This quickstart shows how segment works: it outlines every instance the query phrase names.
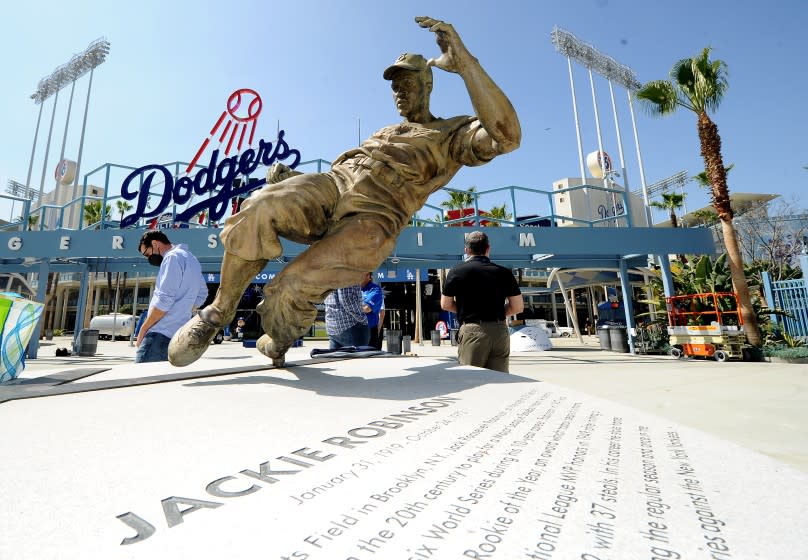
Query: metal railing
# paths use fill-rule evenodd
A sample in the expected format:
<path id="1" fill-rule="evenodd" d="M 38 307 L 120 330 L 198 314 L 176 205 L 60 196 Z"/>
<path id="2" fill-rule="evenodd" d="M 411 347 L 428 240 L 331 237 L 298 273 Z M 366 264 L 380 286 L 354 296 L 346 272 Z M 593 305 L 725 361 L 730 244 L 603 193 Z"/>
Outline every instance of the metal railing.
<path id="1" fill-rule="evenodd" d="M 803 278 L 796 280 L 771 281 L 767 272 L 763 272 L 764 289 L 770 307 L 785 311 L 789 315 L 771 315 L 772 322 L 780 324 L 785 332 L 794 337 L 808 337 L 808 270 L 803 268 Z M 808 258 L 801 261 L 808 262 Z"/>
<path id="2" fill-rule="evenodd" d="M 421 210 L 412 217 L 411 225 L 425 227 L 439 227 L 469 225 L 475 226 L 492 225 L 507 227 L 524 226 L 631 227 L 635 225 L 632 218 L 630 194 L 621 188 L 583 184 L 552 190 L 511 185 L 482 191 L 472 191 L 446 187 L 431 196 Z M 110 194 L 116 185 L 121 185 L 122 177 L 137 169 L 130 166 L 107 163 L 85 174 L 81 194 L 62 204 L 50 203 L 31 209 L 31 201 L 15 196 L 0 194 L 4 198 L 23 203 L 23 209 L 18 221 L 13 221 L 0 227 L 5 230 L 48 229 L 66 230 L 119 228 L 121 215 L 116 218 L 111 214 L 122 214 L 116 202 L 125 199 L 119 194 Z M 611 201 L 613 212 L 602 217 L 582 218 L 559 210 L 557 200 L 581 191 L 586 194 L 577 195 L 588 202 L 592 192 L 601 192 Z M 162 217 L 141 218 L 134 227 L 146 227 L 157 218 L 162 218 L 173 227 L 218 228 L 225 217 L 213 224 L 208 217 L 201 223 L 191 222 L 176 224 L 173 218 L 185 208 L 201 199 L 201 195 L 195 195 L 183 205 L 172 204 L 165 208 Z M 473 213 L 456 219 L 446 219 L 447 207 L 436 200 L 452 193 L 462 193 L 469 196 Z M 508 201 L 513 212 L 507 217 L 491 216 L 481 208 L 481 200 L 489 201 L 497 196 L 497 202 Z M 92 223 L 85 223 L 87 205 L 95 201 L 100 202 L 100 219 Z M 320 172 L 331 163 L 321 159 L 300 162 L 298 169 L 309 167 L 311 171 Z M 163 166 L 172 170 L 175 180 L 183 175 L 188 163 L 177 161 Z M 91 184 L 103 183 L 103 195 L 97 196 L 87 194 Z M 155 182 L 150 190 L 162 188 L 162 182 Z M 260 168 L 253 174 L 260 177 L 266 171 Z M 439 214 L 433 218 L 423 217 L 434 211 Z M 623 212 L 617 214 L 618 200 Z M 145 179 L 140 176 L 141 188 Z M 244 183 L 250 180 L 248 176 L 243 178 Z M 207 196 L 214 196 L 215 192 L 208 192 Z M 486 205 L 490 210 L 494 203 Z M 71 218 L 66 221 L 69 210 Z"/>

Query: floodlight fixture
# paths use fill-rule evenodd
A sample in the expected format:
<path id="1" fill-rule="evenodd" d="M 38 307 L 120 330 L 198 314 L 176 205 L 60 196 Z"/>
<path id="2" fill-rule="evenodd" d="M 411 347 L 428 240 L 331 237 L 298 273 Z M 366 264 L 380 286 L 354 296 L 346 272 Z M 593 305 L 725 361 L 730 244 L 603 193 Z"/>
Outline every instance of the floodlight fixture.
<path id="1" fill-rule="evenodd" d="M 634 91 L 640 88 L 641 84 L 633 70 L 627 66 L 619 63 L 611 57 L 600 52 L 590 44 L 580 40 L 571 33 L 555 26 L 551 34 L 552 41 L 558 52 L 565 56 L 578 62 L 587 68 L 599 74 L 608 80 L 617 83 L 630 91 Z"/>
<path id="2" fill-rule="evenodd" d="M 673 187 L 678 187 L 682 188 L 689 182 L 690 178 L 688 173 L 686 170 L 682 170 L 669 177 L 656 182 L 648 186 L 647 189 L 649 196 L 661 191 L 665 191 L 669 190 Z M 638 194 L 637 190 L 634 194 Z"/>
<path id="3" fill-rule="evenodd" d="M 66 85 L 76 80 L 104 62 L 110 50 L 110 44 L 108 40 L 102 37 L 94 41 L 82 52 L 74 55 L 68 62 L 57 67 L 50 75 L 43 78 L 39 81 L 36 90 L 30 97 L 39 105 Z"/>
<path id="4" fill-rule="evenodd" d="M 38 192 L 19 182 L 9 179 L 6 189 L 7 193 L 17 197 L 33 200 L 38 199 Z"/>

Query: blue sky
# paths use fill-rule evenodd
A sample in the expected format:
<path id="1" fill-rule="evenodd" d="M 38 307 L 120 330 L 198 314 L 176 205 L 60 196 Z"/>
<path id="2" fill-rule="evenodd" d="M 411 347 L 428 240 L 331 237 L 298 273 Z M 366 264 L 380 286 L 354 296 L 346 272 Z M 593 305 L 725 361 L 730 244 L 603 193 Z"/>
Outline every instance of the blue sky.
<path id="1" fill-rule="evenodd" d="M 736 165 L 730 176 L 730 192 L 770 192 L 798 198 L 808 184 L 807 115 L 805 100 L 808 10 L 804 1 L 684 0 L 677 2 L 612 0 L 520 1 L 410 1 L 406 2 L 233 0 L 229 2 L 142 0 L 130 3 L 45 1 L 10 4 L 4 8 L 4 31 L 0 37 L 6 65 L 0 95 L 0 125 L 4 134 L 0 151 L 0 192 L 9 180 L 26 181 L 38 110 L 30 98 L 39 80 L 103 35 L 111 42 L 110 56 L 94 75 L 81 172 L 112 162 L 134 166 L 191 159 L 233 90 L 247 86 L 258 91 L 265 102 L 256 137 L 273 139 L 279 121 L 289 145 L 301 151 L 304 159 L 332 159 L 380 127 L 399 121 L 383 71 L 402 51 L 420 52 L 429 57 L 439 54 L 433 35 L 414 24 L 413 16 L 428 15 L 453 23 L 471 52 L 511 99 L 520 118 L 524 137 L 520 149 L 483 167 L 461 170 L 449 186 L 483 190 L 510 185 L 546 189 L 558 178 L 579 175 L 578 156 L 566 59 L 556 53 L 549 36 L 554 26 L 561 27 L 633 69 L 642 82 L 666 77 L 674 61 L 699 53 L 706 45 L 729 66 L 729 90 L 714 119 L 722 136 L 724 161 Z M 645 176 L 649 184 L 686 169 L 691 176 L 702 170 L 694 114 L 684 111 L 664 119 L 652 118 L 635 105 Z M 436 70 L 431 112 L 444 118 L 473 111 L 460 77 Z M 574 71 L 585 153 L 598 148 L 587 72 L 578 65 Z M 625 90 L 615 88 L 630 188 L 640 188 L 639 175 Z M 54 188 L 53 172 L 61 150 L 69 87 L 59 95 L 44 191 Z M 618 151 L 606 81 L 595 79 L 605 150 L 617 160 Z M 65 156 L 77 158 L 87 79 L 77 81 Z M 30 185 L 38 190 L 53 99 L 46 100 Z M 687 186 L 689 211 L 709 203 L 707 194 L 692 183 Z M 11 218 L 11 203 L 0 198 L 0 218 Z M 519 214 L 529 213 L 530 202 L 519 200 Z"/>

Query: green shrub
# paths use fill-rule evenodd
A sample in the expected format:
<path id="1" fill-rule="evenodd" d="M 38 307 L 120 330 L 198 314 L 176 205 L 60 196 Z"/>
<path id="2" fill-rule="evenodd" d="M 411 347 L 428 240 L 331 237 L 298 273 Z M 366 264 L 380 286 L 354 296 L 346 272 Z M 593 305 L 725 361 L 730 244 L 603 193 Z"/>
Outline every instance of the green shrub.
<path id="1" fill-rule="evenodd" d="M 782 334 L 783 341 L 786 347 L 792 348 L 796 348 L 805 346 L 804 340 L 800 337 L 793 337 L 784 331 Z"/>
<path id="2" fill-rule="evenodd" d="M 808 347 L 771 346 L 764 348 L 765 356 L 786 359 L 799 359 L 808 358 Z"/>

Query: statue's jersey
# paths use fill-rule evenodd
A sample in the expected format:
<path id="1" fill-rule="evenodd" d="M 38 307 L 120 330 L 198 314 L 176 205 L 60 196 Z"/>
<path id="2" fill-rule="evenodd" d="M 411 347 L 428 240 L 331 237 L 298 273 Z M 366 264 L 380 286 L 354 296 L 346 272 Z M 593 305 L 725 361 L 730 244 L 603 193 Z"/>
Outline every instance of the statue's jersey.
<path id="1" fill-rule="evenodd" d="M 423 206 L 430 195 L 446 185 L 462 166 L 477 166 L 489 161 L 476 156 L 472 147 L 474 136 L 481 126 L 477 117 L 461 116 L 448 119 L 440 119 L 424 124 L 406 122 L 385 127 L 375 133 L 358 148 L 343 153 L 333 162 L 330 174 L 334 179 L 342 195 L 333 218 L 337 220 L 354 213 L 374 213 L 395 218 L 397 228 L 402 227 Z"/>
<path id="2" fill-rule="evenodd" d="M 334 162 L 329 172 L 296 175 L 254 191 L 242 204 L 240 211 L 227 219 L 221 237 L 226 250 L 248 261 L 275 258 L 281 254 L 280 236 L 298 243 L 310 244 L 343 230 L 357 228 L 363 231 L 346 249 L 362 250 L 369 230 L 376 231 L 385 242 L 393 243 L 413 215 L 423 206 L 430 195 L 446 185 L 461 167 L 481 165 L 487 161 L 474 153 L 474 136 L 482 127 L 477 117 L 461 116 L 448 119 L 440 119 L 424 124 L 406 122 L 386 127 L 375 133 L 358 148 L 343 153 Z M 377 261 L 387 256 L 379 253 Z"/>

